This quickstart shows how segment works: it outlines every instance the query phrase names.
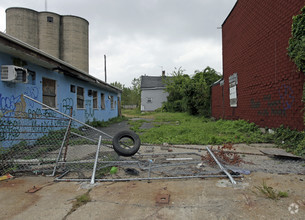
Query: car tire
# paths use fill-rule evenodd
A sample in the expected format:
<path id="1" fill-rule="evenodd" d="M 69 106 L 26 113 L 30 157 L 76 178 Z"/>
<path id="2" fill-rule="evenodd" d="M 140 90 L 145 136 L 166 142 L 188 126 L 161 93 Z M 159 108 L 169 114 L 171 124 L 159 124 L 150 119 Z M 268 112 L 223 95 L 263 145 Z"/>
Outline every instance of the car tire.
<path id="1" fill-rule="evenodd" d="M 140 147 L 141 143 L 140 139 L 138 135 L 132 131 L 128 130 L 123 131 L 119 132 L 113 137 L 113 147 L 117 154 L 121 156 L 125 156 L 126 157 L 131 156 L 137 153 Z M 130 141 L 132 141 L 132 145 L 126 144 L 126 139 Z M 124 142 L 123 142 L 125 139 L 125 145 Z"/>

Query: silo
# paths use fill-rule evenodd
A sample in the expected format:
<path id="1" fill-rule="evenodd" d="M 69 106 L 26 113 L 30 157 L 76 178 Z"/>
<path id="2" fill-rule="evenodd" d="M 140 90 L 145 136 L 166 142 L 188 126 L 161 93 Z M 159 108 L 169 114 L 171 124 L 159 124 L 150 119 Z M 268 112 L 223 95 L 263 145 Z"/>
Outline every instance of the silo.
<path id="1" fill-rule="evenodd" d="M 38 25 L 39 33 L 39 49 L 40 49 L 57 58 L 60 58 L 60 22 L 61 16 L 55 13 L 49 12 L 39 12 L 38 16 L 38 20 L 39 26 Z"/>
<path id="2" fill-rule="evenodd" d="M 82 18 L 75 16 L 65 15 L 67 16 L 62 16 L 61 21 L 61 41 L 60 45 L 61 51 L 60 50 L 61 55 L 61 59 L 87 73 L 88 73 L 89 69 L 89 63 L 88 34 L 88 30 L 89 22 Z"/>
<path id="3" fill-rule="evenodd" d="M 37 48 L 38 48 L 38 31 L 38 12 L 30 9 L 15 7 L 11 7 L 13 8 L 8 8 L 6 11 L 6 33 L 16 38 Z"/>

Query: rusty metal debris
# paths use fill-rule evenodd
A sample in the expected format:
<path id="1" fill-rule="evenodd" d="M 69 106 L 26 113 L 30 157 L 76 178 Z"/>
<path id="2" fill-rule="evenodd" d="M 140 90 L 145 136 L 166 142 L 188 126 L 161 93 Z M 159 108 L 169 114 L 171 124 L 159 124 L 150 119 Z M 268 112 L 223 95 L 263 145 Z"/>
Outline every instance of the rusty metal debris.
<path id="1" fill-rule="evenodd" d="M 217 159 L 213 153 L 209 148 L 210 147 L 206 147 L 206 149 L 207 149 L 209 153 L 212 157 L 219 167 L 228 177 L 232 183 L 233 184 L 234 184 L 235 186 L 236 182 L 230 174 L 222 165 Z"/>
<path id="2" fill-rule="evenodd" d="M 231 152 L 232 150 L 236 150 L 233 146 L 232 144 L 225 144 L 222 146 L 218 146 L 216 150 L 211 149 L 217 158 L 223 163 L 227 165 L 235 165 L 239 166 L 242 163 L 246 163 L 239 155 Z M 202 155 L 202 160 L 207 162 L 210 166 L 216 166 L 216 162 L 211 155 L 212 154 Z M 228 150 L 230 151 L 227 151 Z"/>

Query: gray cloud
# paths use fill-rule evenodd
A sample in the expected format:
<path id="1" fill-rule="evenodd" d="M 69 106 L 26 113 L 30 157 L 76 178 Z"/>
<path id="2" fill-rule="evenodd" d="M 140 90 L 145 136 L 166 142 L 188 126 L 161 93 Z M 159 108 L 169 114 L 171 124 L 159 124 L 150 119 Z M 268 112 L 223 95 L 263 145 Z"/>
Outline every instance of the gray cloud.
<path id="1" fill-rule="evenodd" d="M 161 75 L 161 67 L 169 73 L 173 71 L 175 67 L 183 67 L 188 74 L 193 74 L 194 70 L 203 69 L 209 65 L 221 73 L 221 30 L 218 30 L 237 0 L 93 0 L 88 1 L 78 0 L 47 0 L 48 10 L 63 15 L 70 14 L 82 17 L 89 21 L 90 57 L 90 74 L 104 80 L 103 54 L 107 54 L 108 82 L 118 81 L 129 86 L 132 79 L 143 74 L 152 75 Z M 2 2 L 0 8 L 0 28 L 4 31 L 5 9 L 9 7 L 25 7 L 40 11 L 45 11 L 45 0 L 15 0 Z"/>

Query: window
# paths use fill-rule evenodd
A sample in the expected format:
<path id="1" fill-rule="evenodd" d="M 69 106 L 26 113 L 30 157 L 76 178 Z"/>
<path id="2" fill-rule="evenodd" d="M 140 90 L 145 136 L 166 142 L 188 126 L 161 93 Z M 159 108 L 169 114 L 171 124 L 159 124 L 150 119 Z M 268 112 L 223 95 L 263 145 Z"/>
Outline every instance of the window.
<path id="1" fill-rule="evenodd" d="M 93 91 L 92 95 L 93 93 L 93 108 L 96 109 L 98 108 L 97 92 L 98 91 Z"/>
<path id="2" fill-rule="evenodd" d="M 43 99 L 43 103 L 53 108 L 56 108 L 56 81 L 51 79 L 43 78 L 42 79 L 42 83 Z"/>
<path id="3" fill-rule="evenodd" d="M 70 87 L 70 91 L 71 93 L 75 93 L 75 85 L 72 85 L 71 83 Z"/>
<path id="4" fill-rule="evenodd" d="M 77 87 L 77 108 L 84 108 L 84 88 L 81 87 Z"/>
<path id="5" fill-rule="evenodd" d="M 101 109 L 105 109 L 105 96 L 102 92 L 101 95 Z"/>
<path id="6" fill-rule="evenodd" d="M 51 23 L 53 23 L 53 17 L 49 16 L 47 16 L 47 21 Z"/>
<path id="7" fill-rule="evenodd" d="M 152 103 L 152 98 L 147 98 L 147 103 Z"/>
<path id="8" fill-rule="evenodd" d="M 114 97 L 112 96 L 110 96 L 111 104 L 111 109 L 114 109 Z"/>

